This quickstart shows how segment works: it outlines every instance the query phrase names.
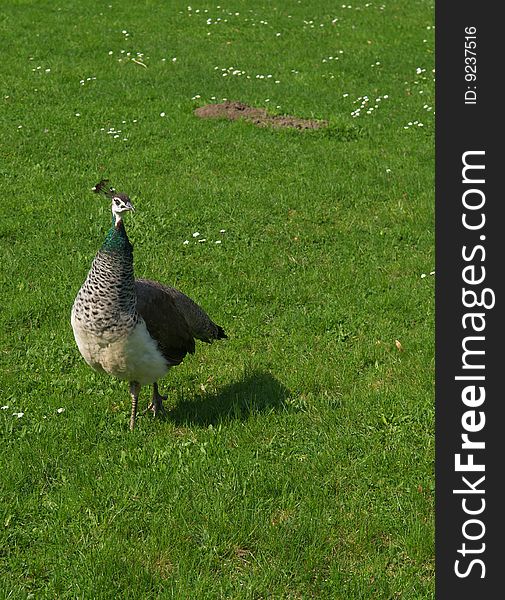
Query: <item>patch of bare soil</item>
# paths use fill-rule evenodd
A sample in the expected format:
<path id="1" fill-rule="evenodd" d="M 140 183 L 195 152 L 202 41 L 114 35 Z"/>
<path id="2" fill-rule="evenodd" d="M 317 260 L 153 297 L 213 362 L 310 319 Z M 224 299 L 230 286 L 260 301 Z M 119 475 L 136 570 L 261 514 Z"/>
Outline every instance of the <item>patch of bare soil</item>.
<path id="1" fill-rule="evenodd" d="M 227 101 L 227 102 L 216 104 L 211 104 L 198 108 L 193 113 L 200 118 L 216 118 L 232 120 L 243 119 L 251 122 L 258 126 L 267 126 L 283 128 L 293 128 L 303 130 L 311 129 L 309 130 L 324 128 L 328 126 L 328 121 L 299 118 L 287 115 L 269 115 L 265 109 L 251 107 L 243 103 Z"/>

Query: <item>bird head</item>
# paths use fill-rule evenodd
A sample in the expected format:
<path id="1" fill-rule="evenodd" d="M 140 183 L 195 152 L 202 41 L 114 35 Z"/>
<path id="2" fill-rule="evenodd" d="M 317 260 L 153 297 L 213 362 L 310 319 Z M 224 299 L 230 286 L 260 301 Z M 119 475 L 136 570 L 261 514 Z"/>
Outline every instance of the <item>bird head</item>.
<path id="1" fill-rule="evenodd" d="M 114 188 L 108 186 L 108 180 L 102 180 L 91 189 L 96 193 L 101 193 L 111 200 L 111 208 L 116 226 L 122 219 L 122 215 L 127 212 L 136 210 L 130 200 L 129 196 L 123 193 L 117 193 Z"/>

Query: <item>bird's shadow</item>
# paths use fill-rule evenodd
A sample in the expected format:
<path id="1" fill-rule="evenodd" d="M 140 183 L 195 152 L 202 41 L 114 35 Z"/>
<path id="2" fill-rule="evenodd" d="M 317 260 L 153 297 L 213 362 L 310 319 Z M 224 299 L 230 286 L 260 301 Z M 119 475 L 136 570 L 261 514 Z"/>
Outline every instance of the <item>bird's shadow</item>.
<path id="1" fill-rule="evenodd" d="M 179 426 L 188 426 L 192 425 L 203 426 L 214 425 L 235 420 L 246 420 L 252 414 L 279 410 L 283 408 L 290 393 L 288 389 L 273 376 L 269 373 L 256 371 L 245 375 L 241 380 L 226 386 L 211 394 L 204 393 L 189 400 L 181 400 L 169 412 L 169 420 Z"/>

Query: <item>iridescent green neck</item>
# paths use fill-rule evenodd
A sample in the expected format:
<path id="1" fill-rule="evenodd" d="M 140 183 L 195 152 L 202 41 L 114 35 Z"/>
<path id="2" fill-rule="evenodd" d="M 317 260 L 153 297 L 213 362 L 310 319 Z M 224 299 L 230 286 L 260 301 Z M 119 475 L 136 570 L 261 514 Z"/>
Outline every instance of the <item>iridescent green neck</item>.
<path id="1" fill-rule="evenodd" d="M 106 236 L 101 248 L 102 251 L 114 252 L 128 254 L 132 253 L 133 248 L 127 236 L 123 222 L 119 221 L 116 225 L 113 217 L 113 223 Z"/>

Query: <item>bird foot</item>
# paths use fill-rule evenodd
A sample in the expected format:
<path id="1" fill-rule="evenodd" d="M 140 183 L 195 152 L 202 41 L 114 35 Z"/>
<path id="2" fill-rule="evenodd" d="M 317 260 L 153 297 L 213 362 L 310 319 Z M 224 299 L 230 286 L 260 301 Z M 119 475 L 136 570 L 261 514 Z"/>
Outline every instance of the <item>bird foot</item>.
<path id="1" fill-rule="evenodd" d="M 153 393 L 152 399 L 147 408 L 144 412 L 145 413 L 149 411 L 153 412 L 155 417 L 166 417 L 167 412 L 163 404 L 163 400 L 167 400 L 167 396 L 163 396 L 158 393 Z"/>

